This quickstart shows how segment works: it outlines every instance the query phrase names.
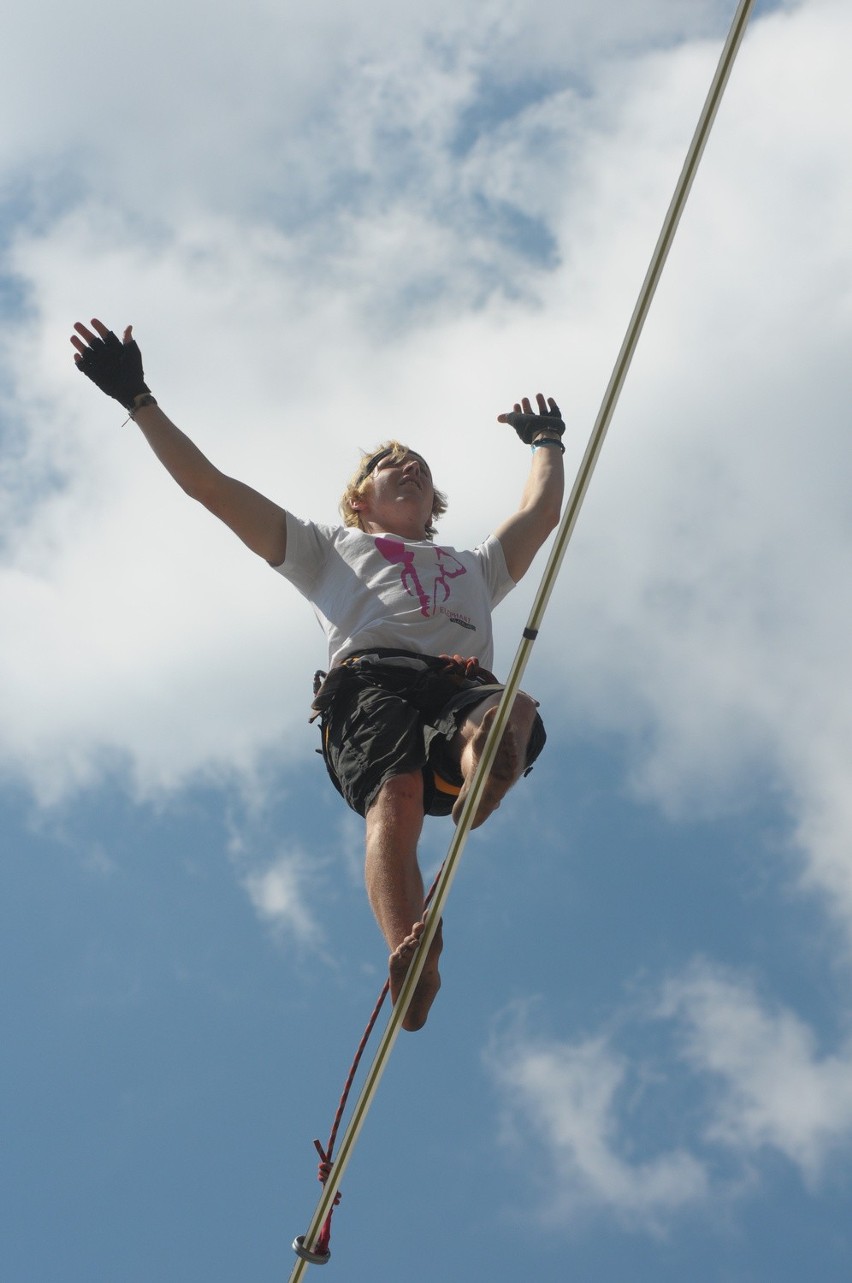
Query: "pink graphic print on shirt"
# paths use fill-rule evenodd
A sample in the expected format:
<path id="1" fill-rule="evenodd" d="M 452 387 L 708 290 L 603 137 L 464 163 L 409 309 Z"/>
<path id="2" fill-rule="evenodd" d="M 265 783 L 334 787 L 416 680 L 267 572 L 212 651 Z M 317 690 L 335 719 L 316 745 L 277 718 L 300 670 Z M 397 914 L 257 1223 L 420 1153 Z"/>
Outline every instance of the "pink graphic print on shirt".
<path id="1" fill-rule="evenodd" d="M 416 570 L 414 551 L 406 548 L 404 543 L 395 539 L 380 537 L 375 540 L 376 548 L 385 560 L 392 564 L 401 566 L 400 581 L 406 592 L 418 600 L 421 612 L 426 619 L 432 617 L 439 606 L 449 600 L 451 593 L 450 581 L 467 572 L 462 563 L 447 550 L 440 547 L 432 549 L 435 555 L 435 567 L 432 573 L 431 594 L 424 587 Z"/>

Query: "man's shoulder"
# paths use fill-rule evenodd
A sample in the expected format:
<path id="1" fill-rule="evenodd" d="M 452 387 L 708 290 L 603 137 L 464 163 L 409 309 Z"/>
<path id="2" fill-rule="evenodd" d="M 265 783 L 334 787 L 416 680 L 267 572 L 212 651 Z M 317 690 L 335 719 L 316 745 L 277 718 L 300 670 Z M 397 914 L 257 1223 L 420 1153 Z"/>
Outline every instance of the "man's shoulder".
<path id="1" fill-rule="evenodd" d="M 478 562 L 486 562 L 493 558 L 500 548 L 499 541 L 495 535 L 490 534 L 476 543 L 464 543 L 457 546 L 436 538 L 435 546 L 440 548 L 459 557 L 471 558 Z"/>
<path id="2" fill-rule="evenodd" d="M 287 515 L 288 527 L 288 534 L 292 534 L 294 542 L 305 546 L 328 547 L 353 543 L 352 536 L 362 535 L 362 532 L 337 524 L 332 524 L 298 516 L 288 511 Z"/>
<path id="3" fill-rule="evenodd" d="M 375 551 L 375 539 L 358 528 L 320 522 L 294 516 L 288 513 L 288 555 L 290 562 L 312 567 L 315 573 L 321 573 L 324 567 L 329 570 L 337 559 L 356 567 Z M 282 572 L 287 573 L 286 562 Z"/>
<path id="4" fill-rule="evenodd" d="M 305 590 L 321 571 L 334 544 L 337 527 L 300 517 L 287 510 L 286 517 L 287 534 L 285 560 L 272 568 L 294 582 L 300 589 Z"/>

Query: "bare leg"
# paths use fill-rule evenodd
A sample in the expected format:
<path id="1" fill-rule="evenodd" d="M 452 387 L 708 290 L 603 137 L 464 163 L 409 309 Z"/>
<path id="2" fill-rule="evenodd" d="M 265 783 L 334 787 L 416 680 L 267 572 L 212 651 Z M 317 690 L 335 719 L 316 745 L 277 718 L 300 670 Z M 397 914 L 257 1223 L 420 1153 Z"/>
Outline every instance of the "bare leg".
<path id="1" fill-rule="evenodd" d="M 424 819 L 422 774 L 417 771 L 393 778 L 385 783 L 366 815 L 366 856 L 365 873 L 368 896 L 376 918 L 390 949 L 389 970 L 391 1000 L 396 1002 L 424 927 L 424 887 L 417 859 L 417 844 Z M 441 983 L 438 962 L 442 946 L 440 925 L 403 1022 L 405 1030 L 417 1030 L 423 1026 Z"/>
<path id="2" fill-rule="evenodd" d="M 477 828 L 498 808 L 503 797 L 522 774 L 525 766 L 527 748 L 538 704 L 522 691 L 516 697 L 493 762 L 472 827 Z M 477 765 L 482 755 L 490 727 L 494 719 L 500 699 L 500 695 L 492 695 L 472 709 L 459 731 L 454 744 L 459 753 L 459 762 L 464 781 L 459 797 L 453 807 L 453 819 L 457 824 Z"/>

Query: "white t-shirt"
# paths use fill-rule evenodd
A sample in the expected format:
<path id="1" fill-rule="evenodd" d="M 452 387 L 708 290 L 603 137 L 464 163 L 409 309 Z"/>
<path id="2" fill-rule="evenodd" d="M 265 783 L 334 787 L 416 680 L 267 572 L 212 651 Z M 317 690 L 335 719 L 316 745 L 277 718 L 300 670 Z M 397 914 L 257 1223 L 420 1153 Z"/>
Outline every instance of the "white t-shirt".
<path id="1" fill-rule="evenodd" d="M 498 538 L 491 536 L 471 551 L 458 551 L 430 541 L 405 541 L 394 535 L 369 535 L 356 528 L 327 526 L 299 519 L 287 513 L 287 552 L 285 562 L 277 568 L 311 603 L 328 639 L 330 667 L 351 653 L 382 647 L 405 650 L 425 655 L 454 654 L 477 657 L 486 669 L 493 665 L 491 611 L 514 586 Z"/>

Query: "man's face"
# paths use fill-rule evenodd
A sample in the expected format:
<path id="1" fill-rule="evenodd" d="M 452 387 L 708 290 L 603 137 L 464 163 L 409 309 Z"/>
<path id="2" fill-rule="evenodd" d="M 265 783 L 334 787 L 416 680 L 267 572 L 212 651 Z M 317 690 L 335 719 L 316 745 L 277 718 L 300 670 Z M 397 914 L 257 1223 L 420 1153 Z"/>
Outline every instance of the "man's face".
<path id="1" fill-rule="evenodd" d="M 361 512 L 362 518 L 387 526 L 390 533 L 400 533 L 394 529 L 401 519 L 422 529 L 424 535 L 430 523 L 434 498 L 434 489 L 430 471 L 424 459 L 413 452 L 407 452 L 401 459 L 395 459 L 390 455 L 380 460 L 370 475 L 372 484 L 364 498 L 365 505 Z"/>

